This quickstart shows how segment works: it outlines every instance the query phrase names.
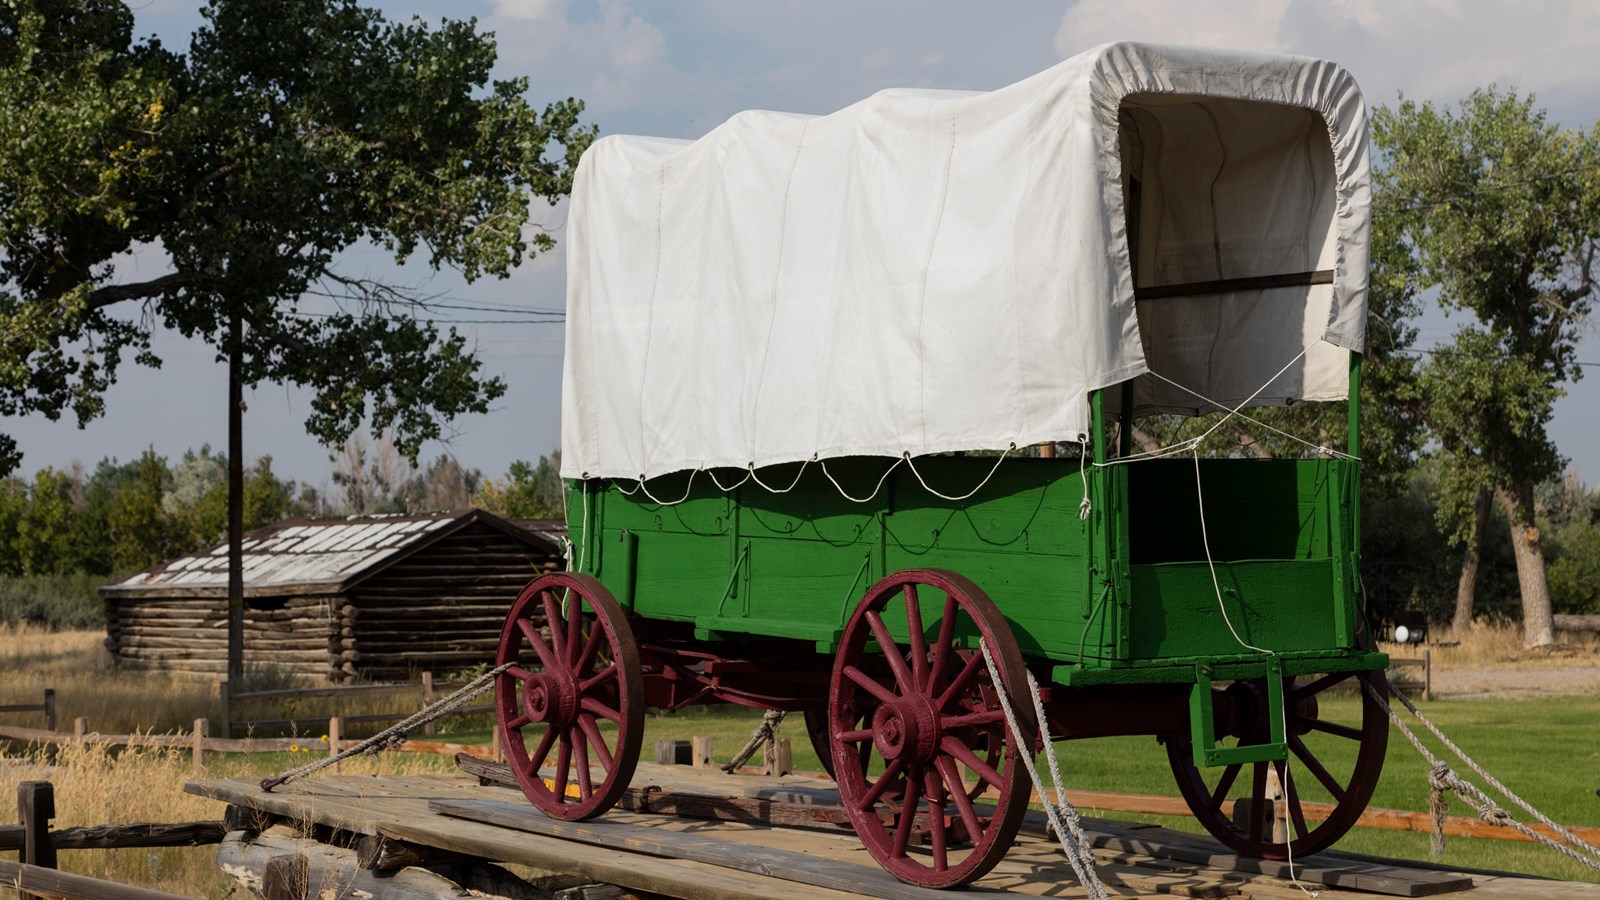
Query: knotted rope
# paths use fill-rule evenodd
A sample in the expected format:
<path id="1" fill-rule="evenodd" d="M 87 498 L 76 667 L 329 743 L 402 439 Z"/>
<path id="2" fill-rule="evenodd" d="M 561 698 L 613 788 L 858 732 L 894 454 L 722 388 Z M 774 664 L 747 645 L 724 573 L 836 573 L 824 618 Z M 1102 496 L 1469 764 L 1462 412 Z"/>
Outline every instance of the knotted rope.
<path id="1" fill-rule="evenodd" d="M 1058 802 L 1050 804 L 1048 794 L 1034 762 L 1031 746 L 1027 746 L 1003 681 L 986 642 L 980 638 L 980 648 L 1012 734 L 1020 749 L 1018 756 L 1027 770 L 1035 790 L 1044 804 L 1046 815 L 1060 842 L 1063 850 L 1090 900 L 1108 900 L 1108 893 L 1099 878 L 1088 838 L 1083 830 L 1080 817 L 1074 805 L 1067 799 L 1053 745 L 1046 734 L 1044 743 Z M 1038 686 L 1030 671 L 1027 676 L 1037 720 L 1043 729 L 1046 720 Z"/>
<path id="2" fill-rule="evenodd" d="M 760 746 L 774 741 L 778 729 L 785 717 L 786 712 L 781 710 L 766 710 L 760 723 L 753 729 L 750 739 L 741 751 L 735 755 L 730 763 L 722 767 L 723 772 L 730 774 L 745 764 Z"/>
<path id="3" fill-rule="evenodd" d="M 1453 742 L 1402 693 L 1390 687 L 1390 691 L 1422 725 L 1465 765 L 1501 794 L 1563 839 L 1565 844 L 1516 820 L 1481 789 L 1463 778 L 1431 751 L 1394 711 L 1380 691 L 1369 682 L 1364 682 L 1364 689 L 1372 699 L 1382 706 L 1392 722 L 1431 766 L 1428 778 L 1430 790 L 1429 806 L 1433 821 L 1432 850 L 1435 856 L 1443 852 L 1443 832 L 1448 800 L 1447 791 L 1458 795 L 1484 823 L 1501 827 L 1510 827 L 1594 870 L 1600 871 L 1600 850 L 1584 841 L 1528 803 L 1488 773 Z"/>
<path id="4" fill-rule="evenodd" d="M 260 786 L 263 791 L 270 792 L 277 787 L 315 772 L 355 755 L 363 753 L 373 755 L 405 743 L 407 736 L 418 728 L 449 714 L 492 687 L 496 677 L 516 664 L 507 663 L 488 671 L 456 691 L 398 723 L 337 753 L 303 766 L 291 769 L 261 781 Z"/>

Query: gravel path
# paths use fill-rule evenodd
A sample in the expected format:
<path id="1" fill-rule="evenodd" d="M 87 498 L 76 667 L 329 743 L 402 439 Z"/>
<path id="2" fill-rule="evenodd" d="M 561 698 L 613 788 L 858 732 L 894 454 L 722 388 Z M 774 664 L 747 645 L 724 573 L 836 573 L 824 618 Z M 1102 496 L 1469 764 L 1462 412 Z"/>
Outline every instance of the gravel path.
<path id="1" fill-rule="evenodd" d="M 1503 699 L 1579 695 L 1600 695 L 1600 667 L 1592 666 L 1542 666 L 1522 668 L 1462 667 L 1435 667 L 1433 674 L 1433 688 L 1436 695 L 1469 698 L 1494 698 Z"/>

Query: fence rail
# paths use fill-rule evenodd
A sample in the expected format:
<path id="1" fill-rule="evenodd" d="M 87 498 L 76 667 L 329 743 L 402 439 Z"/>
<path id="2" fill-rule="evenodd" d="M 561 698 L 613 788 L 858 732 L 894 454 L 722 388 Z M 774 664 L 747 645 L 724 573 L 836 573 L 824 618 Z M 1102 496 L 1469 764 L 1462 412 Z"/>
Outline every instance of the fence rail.
<path id="1" fill-rule="evenodd" d="M 1431 650 L 1424 649 L 1422 658 L 1390 658 L 1390 669 L 1394 672 L 1390 680 L 1394 687 L 1408 691 L 1419 691 L 1423 700 L 1432 701 L 1431 673 Z M 1401 677 L 1399 670 L 1407 668 L 1421 669 L 1416 677 Z"/>
<path id="2" fill-rule="evenodd" d="M 22 898 L 47 897 L 69 900 L 184 900 L 179 895 L 57 871 L 57 849 L 107 849 L 127 847 L 190 846 L 222 842 L 223 825 L 215 822 L 157 823 L 101 826 L 50 831 L 51 820 L 56 816 L 53 785 L 47 781 L 28 781 L 18 785 L 18 825 L 0 827 L 0 850 L 19 850 L 20 862 L 0 861 L 0 881 L 19 890 Z"/>
<path id="3" fill-rule="evenodd" d="M 39 704 L 18 704 L 0 705 L 0 713 L 23 713 L 38 712 L 44 715 L 46 730 L 54 730 L 56 726 L 56 699 L 54 689 L 46 688 L 43 692 L 43 702 Z"/>

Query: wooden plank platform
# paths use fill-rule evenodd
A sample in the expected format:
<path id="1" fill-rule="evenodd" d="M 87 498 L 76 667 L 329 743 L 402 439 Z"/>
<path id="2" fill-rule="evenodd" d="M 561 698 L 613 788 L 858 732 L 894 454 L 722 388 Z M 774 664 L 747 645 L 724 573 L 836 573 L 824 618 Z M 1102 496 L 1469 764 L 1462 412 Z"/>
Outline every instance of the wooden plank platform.
<path id="1" fill-rule="evenodd" d="M 616 810 L 586 824 L 556 822 L 537 813 L 516 790 L 459 774 L 398 777 L 333 776 L 293 783 L 270 794 L 243 780 L 190 781 L 187 791 L 282 820 L 397 841 L 454 854 L 576 876 L 637 891 L 687 898 L 767 897 L 776 900 L 868 896 L 923 900 L 959 896 L 900 885 L 877 866 L 849 830 L 830 824 L 838 797 L 828 783 L 805 777 L 772 778 L 723 774 L 719 771 L 640 763 L 634 782 L 636 791 L 677 798 L 663 808 L 713 811 L 704 818 Z M 1102 878 L 1115 896 L 1150 896 L 1303 898 L 1283 864 L 1239 859 L 1210 840 L 1153 826 L 1086 819 Z M 1455 892 L 1473 900 L 1507 898 L 1600 898 L 1600 886 L 1500 875 L 1449 873 L 1405 863 L 1329 853 L 1296 863 L 1298 880 L 1333 897 L 1424 896 Z M 964 893 L 1064 897 L 1085 896 L 1056 843 L 1043 835 L 1043 814 L 1035 814 L 999 867 Z M 807 827 L 777 827 L 750 819 L 746 810 L 810 806 L 812 815 L 789 816 Z M 718 799 L 763 800 L 734 806 L 742 815 L 736 822 L 715 814 Z"/>

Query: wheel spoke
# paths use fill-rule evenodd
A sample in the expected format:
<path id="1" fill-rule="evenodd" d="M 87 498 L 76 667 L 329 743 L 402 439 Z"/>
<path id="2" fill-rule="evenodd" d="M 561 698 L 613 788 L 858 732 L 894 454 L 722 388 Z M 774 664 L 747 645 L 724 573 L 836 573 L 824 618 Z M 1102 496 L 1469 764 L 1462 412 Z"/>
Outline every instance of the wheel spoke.
<path id="1" fill-rule="evenodd" d="M 900 650 L 885 626 L 880 615 L 875 611 L 868 611 L 864 616 L 893 674 L 902 695 L 908 695 L 916 692 L 916 685 L 912 675 Z"/>
<path id="2" fill-rule="evenodd" d="M 896 695 L 854 666 L 846 666 L 842 673 L 859 687 L 871 694 L 881 702 L 886 703 L 894 703 L 897 699 Z"/>
<path id="3" fill-rule="evenodd" d="M 1343 672 L 1323 676 L 1302 686 L 1292 688 L 1287 699 L 1289 704 L 1317 694 L 1353 676 L 1355 672 Z"/>
<path id="4" fill-rule="evenodd" d="M 568 600 L 567 619 L 567 634 L 565 640 L 565 659 L 575 666 L 580 650 L 582 639 L 583 616 L 582 611 L 582 598 L 578 596 L 570 596 Z"/>
<path id="5" fill-rule="evenodd" d="M 987 710 L 983 711 L 941 718 L 941 728 L 948 730 L 966 727 L 980 726 L 1001 723 L 1005 721 L 1005 714 L 1003 710 Z"/>
<path id="6" fill-rule="evenodd" d="M 505 674 L 517 679 L 525 681 L 533 677 L 533 673 L 521 667 L 514 666 L 507 669 Z"/>
<path id="7" fill-rule="evenodd" d="M 1320 719 L 1304 718 L 1297 718 L 1297 721 L 1302 722 L 1308 727 L 1314 730 L 1356 741 L 1362 740 L 1363 734 L 1361 730 L 1353 727 L 1325 721 Z"/>
<path id="8" fill-rule="evenodd" d="M 1298 735 L 1290 735 L 1288 739 L 1289 746 L 1292 752 L 1334 798 L 1338 802 L 1343 802 L 1346 795 L 1345 786 L 1335 779 L 1314 755 Z"/>
<path id="9" fill-rule="evenodd" d="M 875 781 L 867 792 L 861 799 L 860 808 L 864 810 L 870 810 L 897 778 L 904 767 L 903 760 L 898 758 L 888 763 L 884 771 Z"/>
<path id="10" fill-rule="evenodd" d="M 957 606 L 955 596 L 948 593 L 940 624 L 940 630 L 935 644 L 933 661 L 928 677 L 927 692 L 930 696 L 936 694 L 941 688 L 940 683 L 947 669 L 952 648 L 956 621 Z"/>
<path id="11" fill-rule="evenodd" d="M 1290 777 L 1287 761 L 1279 764 L 1280 780 L 1282 786 L 1284 801 L 1287 807 L 1291 821 L 1296 832 L 1302 839 L 1309 833 L 1304 812 L 1297 793 Z"/>
<path id="12" fill-rule="evenodd" d="M 566 658 L 563 628 L 564 623 L 557 603 L 551 591 L 547 590 L 541 592 L 540 596 L 546 616 L 546 625 L 548 629 L 554 657 L 562 659 Z"/>
<path id="13" fill-rule="evenodd" d="M 603 768 L 609 773 L 615 768 L 614 758 L 604 742 L 602 734 L 593 715 L 585 714 L 580 714 L 578 719 L 579 725 L 595 750 Z"/>
<path id="14" fill-rule="evenodd" d="M 556 735 L 555 730 L 551 728 L 546 730 L 534 753 L 530 755 L 525 774 L 536 779 L 540 777 L 539 772 L 555 740 Z"/>
<path id="15" fill-rule="evenodd" d="M 915 585 L 909 583 L 904 586 L 904 593 L 911 658 L 911 668 L 915 688 L 925 693 L 931 693 L 927 680 L 929 664 L 926 640 L 924 633 L 919 601 Z"/>
<path id="16" fill-rule="evenodd" d="M 947 754 L 955 758 L 989 784 L 997 788 L 1003 788 L 1004 780 L 998 772 L 981 759 L 960 740 L 951 736 L 946 736 L 941 739 L 940 747 Z"/>
<path id="17" fill-rule="evenodd" d="M 963 668 L 939 697 L 935 703 L 935 712 L 942 712 L 952 699 L 964 692 L 978 672 L 985 665 L 983 657 L 981 652 L 974 652 L 967 660 Z"/>
<path id="18" fill-rule="evenodd" d="M 574 665 L 574 672 L 583 673 L 593 664 L 606 631 L 601 622 L 597 619 L 592 625 L 589 636 L 578 659 Z"/>
<path id="19" fill-rule="evenodd" d="M 580 682 L 579 691 L 584 694 L 590 693 L 593 689 L 607 681 L 616 678 L 619 674 L 618 665 L 614 663 L 589 678 Z"/>
<path id="20" fill-rule="evenodd" d="M 1242 763 L 1236 763 L 1226 767 L 1218 783 L 1211 796 L 1211 805 L 1213 809 L 1219 810 L 1242 768 Z"/>
<path id="21" fill-rule="evenodd" d="M 940 775 L 930 766 L 924 773 L 924 788 L 929 807 L 928 821 L 931 834 L 934 865 L 935 870 L 948 870 L 947 841 L 944 817 L 944 791 Z"/>
<path id="22" fill-rule="evenodd" d="M 609 720 L 621 726 L 623 718 L 619 712 L 591 697 L 583 697 L 581 701 L 581 708 L 589 712 Z"/>
<path id="23" fill-rule="evenodd" d="M 508 730 L 516 730 L 530 723 L 531 719 L 524 713 L 516 716 L 505 723 Z"/>
<path id="24" fill-rule="evenodd" d="M 543 667 L 548 671 L 557 667 L 556 657 L 531 620 L 527 619 L 519 619 L 517 623 L 525 638 L 538 656 Z"/>
<path id="25" fill-rule="evenodd" d="M 968 834 L 969 840 L 975 845 L 980 842 L 982 831 L 981 823 L 972 804 L 954 761 L 945 756 L 937 760 L 936 764 Z"/>
<path id="26" fill-rule="evenodd" d="M 902 800 L 902 806 L 897 820 L 893 846 L 892 856 L 898 858 L 906 856 L 906 848 L 914 825 L 916 812 L 919 802 L 920 784 L 913 771 L 906 779 L 906 788 Z"/>
<path id="27" fill-rule="evenodd" d="M 844 743 L 858 743 L 872 740 L 874 736 L 874 732 L 870 729 L 860 729 L 839 733 L 836 737 L 837 740 Z"/>
<path id="28" fill-rule="evenodd" d="M 1252 800 L 1249 810 L 1249 837 L 1252 842 L 1259 843 L 1262 839 L 1266 785 L 1267 767 L 1266 762 L 1258 762 L 1253 764 L 1253 775 L 1251 793 Z"/>
<path id="29" fill-rule="evenodd" d="M 566 799 L 566 792 L 571 761 L 571 743 L 568 735 L 564 733 L 560 735 L 560 742 L 557 756 L 556 773 L 554 781 L 555 787 L 554 791 L 559 803 L 564 803 Z"/>
<path id="30" fill-rule="evenodd" d="M 578 784 L 580 801 L 585 801 L 589 799 L 593 792 L 587 747 L 587 738 L 580 728 L 574 727 L 569 732 L 572 736 L 572 743 L 576 752 L 576 773 Z"/>

